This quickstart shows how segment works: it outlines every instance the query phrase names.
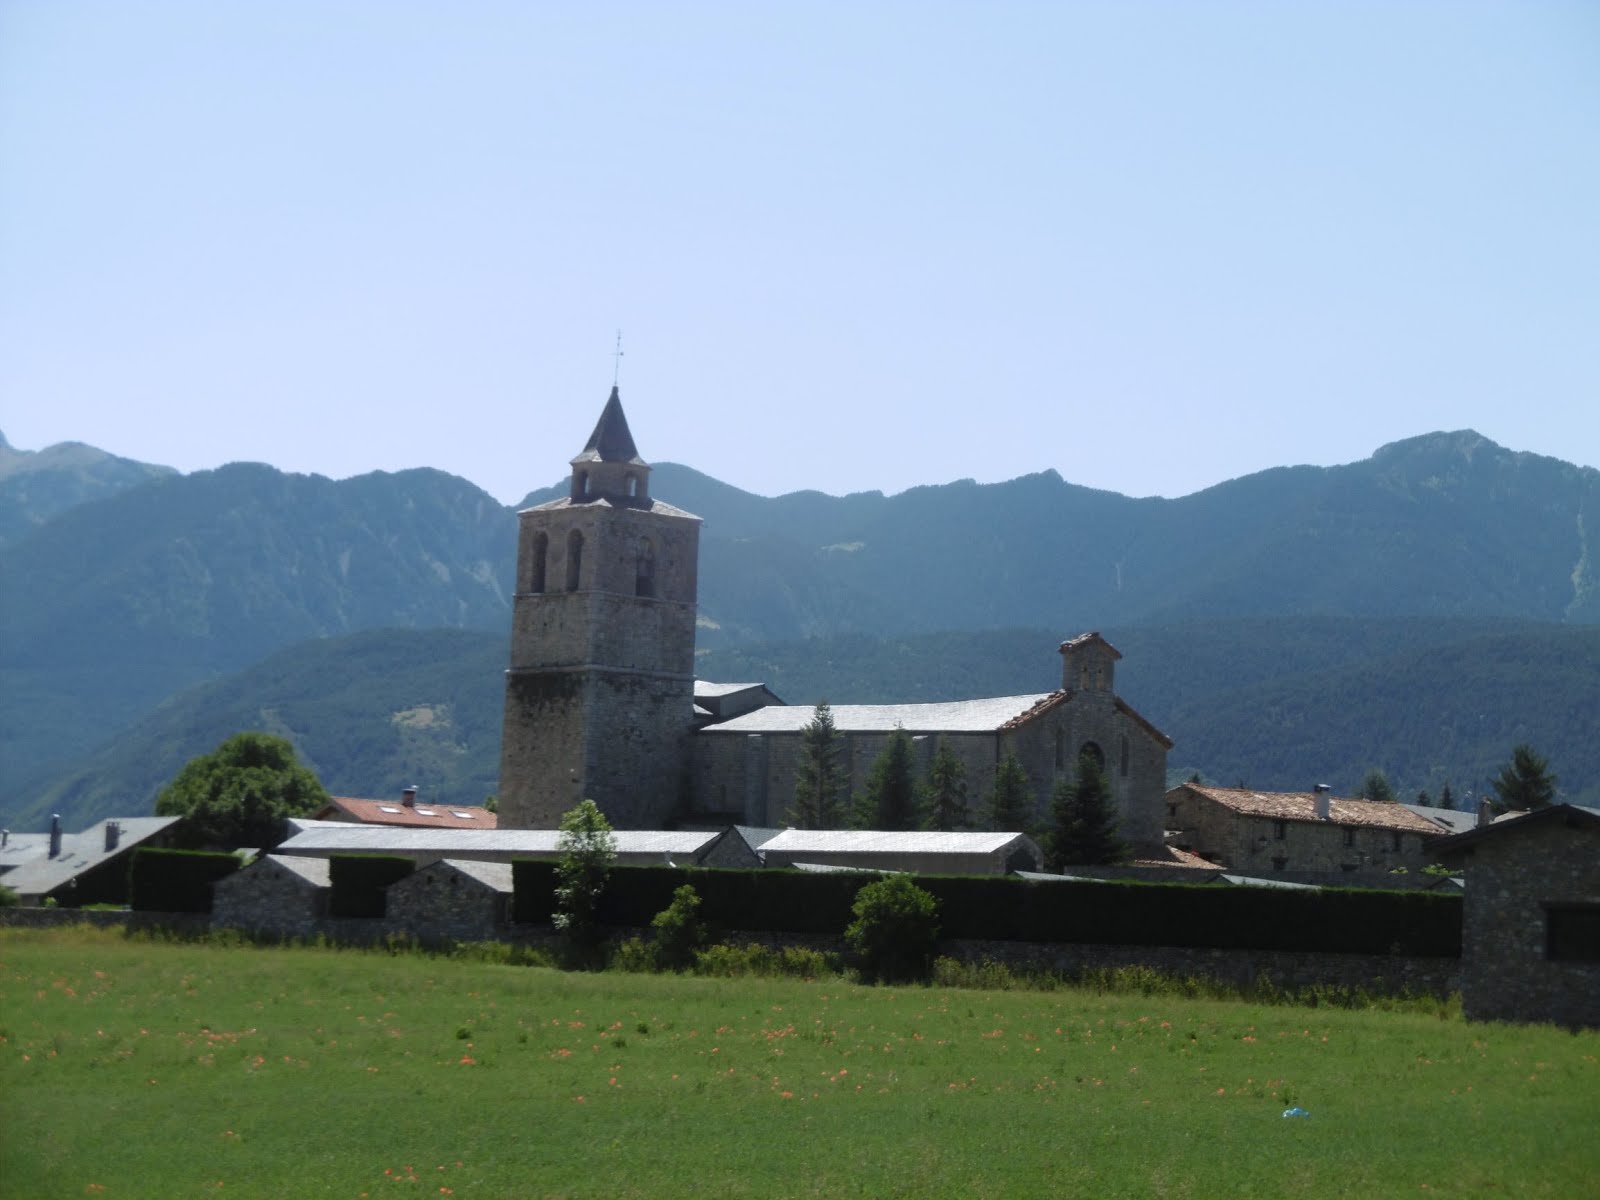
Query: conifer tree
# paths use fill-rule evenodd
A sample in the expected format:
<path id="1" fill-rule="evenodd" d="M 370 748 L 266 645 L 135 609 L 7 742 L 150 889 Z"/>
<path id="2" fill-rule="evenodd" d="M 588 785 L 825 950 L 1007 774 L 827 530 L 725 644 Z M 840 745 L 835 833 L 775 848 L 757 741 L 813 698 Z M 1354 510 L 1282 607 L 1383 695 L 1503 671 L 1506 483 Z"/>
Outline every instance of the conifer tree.
<path id="1" fill-rule="evenodd" d="M 968 806 L 966 772 L 964 764 L 942 737 L 938 741 L 924 789 L 926 828 L 941 831 L 965 830 L 971 826 L 971 814 Z"/>
<path id="2" fill-rule="evenodd" d="M 994 788 L 986 805 L 989 827 L 996 831 L 1029 831 L 1036 825 L 1035 806 L 1029 780 L 1016 755 L 1008 752 L 997 769 Z"/>
<path id="3" fill-rule="evenodd" d="M 1448 780 L 1443 787 L 1439 800 L 1439 807 L 1443 809 L 1449 810 L 1454 808 L 1454 798 Z"/>
<path id="4" fill-rule="evenodd" d="M 1049 839 L 1050 864 L 1057 870 L 1066 865 L 1099 865 L 1120 862 L 1127 858 L 1128 848 L 1117 835 L 1117 816 L 1109 781 L 1098 761 L 1090 753 L 1082 753 L 1078 759 L 1075 782 L 1061 781 L 1054 790 L 1052 801 L 1053 826 Z"/>
<path id="5" fill-rule="evenodd" d="M 1491 782 L 1496 798 L 1495 807 L 1500 811 L 1523 811 L 1543 808 L 1554 802 L 1557 777 L 1550 773 L 1547 760 L 1526 744 L 1518 744 L 1513 748 L 1512 759 Z"/>
<path id="6" fill-rule="evenodd" d="M 829 705 L 824 699 L 817 704 L 813 718 L 803 729 L 800 756 L 796 771 L 795 797 L 787 818 L 790 824 L 800 829 L 819 829 L 838 828 L 842 823 L 845 782 L 842 773 L 843 738 L 837 733 Z"/>
<path id="7" fill-rule="evenodd" d="M 917 792 L 912 756 L 912 742 L 902 727 L 896 724 L 884 749 L 873 762 L 864 791 L 855 799 L 852 824 L 859 829 L 902 831 L 918 827 Z"/>
<path id="8" fill-rule="evenodd" d="M 1357 794 L 1361 798 L 1371 801 L 1388 803 L 1397 801 L 1397 797 L 1384 772 L 1380 769 L 1375 768 L 1368 771 L 1363 780 Z"/>

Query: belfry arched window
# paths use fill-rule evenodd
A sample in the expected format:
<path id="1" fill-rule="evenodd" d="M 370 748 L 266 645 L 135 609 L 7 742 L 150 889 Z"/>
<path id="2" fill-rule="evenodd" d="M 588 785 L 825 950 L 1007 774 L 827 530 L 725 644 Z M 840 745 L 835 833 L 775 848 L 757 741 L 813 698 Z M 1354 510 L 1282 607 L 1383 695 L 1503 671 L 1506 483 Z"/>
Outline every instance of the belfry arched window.
<path id="1" fill-rule="evenodd" d="M 529 590 L 534 593 L 543 593 L 546 589 L 546 577 L 549 543 L 548 534 L 540 530 L 533 538 L 530 555 L 531 563 Z"/>
<path id="2" fill-rule="evenodd" d="M 577 591 L 580 586 L 584 539 L 581 531 L 573 530 L 568 534 L 566 556 L 566 591 Z"/>
<path id="3" fill-rule="evenodd" d="M 1095 741 L 1087 741 L 1080 747 L 1079 756 L 1089 755 L 1100 770 L 1104 770 L 1106 759 L 1103 749 Z"/>

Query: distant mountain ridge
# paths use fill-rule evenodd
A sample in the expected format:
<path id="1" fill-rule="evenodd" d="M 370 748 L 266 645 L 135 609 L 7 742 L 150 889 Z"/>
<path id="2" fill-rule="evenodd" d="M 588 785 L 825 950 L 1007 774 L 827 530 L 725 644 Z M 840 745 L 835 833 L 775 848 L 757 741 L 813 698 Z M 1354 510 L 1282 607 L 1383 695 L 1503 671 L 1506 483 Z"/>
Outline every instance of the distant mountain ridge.
<path id="1" fill-rule="evenodd" d="M 651 492 L 703 517 L 699 648 L 708 655 L 805 638 L 900 637 L 958 631 L 1164 627 L 1202 619 L 1332 617 L 1509 618 L 1578 626 L 1600 622 L 1594 531 L 1600 531 L 1600 471 L 1504 449 L 1468 430 L 1397 441 L 1357 464 L 1267 470 L 1178 499 L 1136 499 L 1072 485 L 1053 471 L 986 486 L 964 481 L 895 494 L 753 496 L 683 466 L 657 464 Z M 506 631 L 514 566 L 515 514 L 467 481 L 426 469 L 332 481 L 245 463 L 185 476 L 132 464 L 156 476 L 67 505 L 0 550 L 0 795 L 78 761 L 181 690 L 240 670 L 298 642 L 388 628 Z M 0 521 L 22 519 L 23 502 L 0 495 Z M 528 503 L 564 494 L 564 486 L 530 493 Z"/>
<path id="2" fill-rule="evenodd" d="M 16 451 L 0 432 L 0 549 L 17 541 L 54 516 L 87 501 L 107 496 L 157 477 L 175 473 L 172 468 L 137 462 L 76 442 L 61 443 L 38 451 Z"/>
<path id="3" fill-rule="evenodd" d="M 1518 741 L 1531 741 L 1552 760 L 1566 800 L 1600 803 L 1600 744 L 1592 736 L 1596 711 L 1569 702 L 1600 676 L 1600 628 L 1492 620 L 1274 618 L 1211 621 L 1107 631 L 1120 650 L 1118 691 L 1176 741 L 1169 765 L 1175 779 L 1197 770 L 1219 783 L 1297 791 L 1324 782 L 1352 794 L 1369 768 L 1383 769 L 1408 802 L 1423 788 L 1437 798 L 1447 782 L 1459 804 L 1470 805 Z M 157 791 L 186 761 L 239 729 L 258 727 L 290 738 L 332 793 L 383 797 L 415 783 L 437 803 L 476 803 L 496 791 L 505 640 L 497 634 L 459 630 L 388 630 L 301 643 L 236 674 L 183 692 L 70 769 L 42 778 L 5 818 L 14 827 L 41 828 L 51 812 L 65 812 L 79 825 L 113 814 L 148 811 Z M 706 652 L 700 664 L 703 677 L 727 680 L 763 679 L 792 704 L 923 701 L 1044 691 L 1059 686 L 1058 634 L 1036 629 L 887 638 L 851 635 Z"/>

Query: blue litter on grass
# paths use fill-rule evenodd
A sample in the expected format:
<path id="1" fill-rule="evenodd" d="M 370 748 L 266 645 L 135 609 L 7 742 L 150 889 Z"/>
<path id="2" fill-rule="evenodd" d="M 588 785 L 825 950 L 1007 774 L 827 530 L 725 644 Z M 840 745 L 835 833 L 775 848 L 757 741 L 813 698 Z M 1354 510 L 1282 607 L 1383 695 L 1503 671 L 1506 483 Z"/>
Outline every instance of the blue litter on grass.
<path id="1" fill-rule="evenodd" d="M 1282 1114 L 1284 1118 L 1309 1118 L 1311 1114 L 1307 1111 L 1297 1106 L 1286 1110 Z"/>

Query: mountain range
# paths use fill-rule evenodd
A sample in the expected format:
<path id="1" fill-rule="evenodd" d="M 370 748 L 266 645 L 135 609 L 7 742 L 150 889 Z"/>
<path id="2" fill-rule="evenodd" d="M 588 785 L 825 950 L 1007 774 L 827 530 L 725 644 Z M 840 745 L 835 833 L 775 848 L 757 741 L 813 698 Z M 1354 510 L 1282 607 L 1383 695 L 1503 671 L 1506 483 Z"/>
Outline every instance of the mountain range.
<path id="1" fill-rule="evenodd" d="M 1053 685 L 1051 641 L 1092 627 L 1112 632 L 1127 656 L 1118 689 L 1177 740 L 1173 764 L 1257 786 L 1304 786 L 1304 777 L 1382 766 L 1420 787 L 1481 772 L 1508 736 L 1541 744 L 1576 793 L 1600 776 L 1600 762 L 1572 777 L 1573 735 L 1551 714 L 1566 710 L 1581 732 L 1600 718 L 1595 537 L 1600 471 L 1504 448 L 1466 430 L 1395 442 L 1357 464 L 1272 469 L 1177 499 L 1136 499 L 1074 486 L 1051 471 L 989 486 L 965 481 L 897 494 L 753 496 L 683 466 L 656 465 L 651 492 L 703 517 L 699 646 L 703 676 L 765 678 L 794 703 L 1026 692 Z M 464 480 L 426 469 L 332 481 L 245 463 L 185 476 L 79 447 L 27 455 L 4 447 L 0 468 L 0 816 L 18 826 L 59 810 L 79 824 L 110 812 L 147 811 L 151 787 L 170 775 L 171 757 L 209 750 L 220 727 L 195 713 L 261 726 L 279 720 L 337 790 L 382 794 L 403 778 L 473 801 L 492 782 L 515 541 L 515 513 Z M 1411 731 L 1416 750 L 1401 761 L 1329 761 L 1327 754 L 1377 753 L 1359 727 L 1423 679 L 1434 689 L 1382 720 Z M 1533 723 L 1521 738 L 1497 700 L 1513 698 Z M 381 630 L 479 632 L 460 643 Z M 1313 679 L 1330 709 L 1296 700 Z M 530 493 L 527 504 L 565 494 L 564 484 Z"/>

